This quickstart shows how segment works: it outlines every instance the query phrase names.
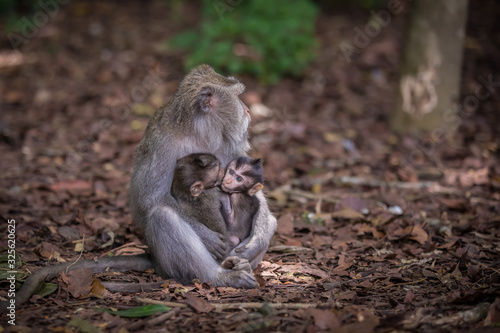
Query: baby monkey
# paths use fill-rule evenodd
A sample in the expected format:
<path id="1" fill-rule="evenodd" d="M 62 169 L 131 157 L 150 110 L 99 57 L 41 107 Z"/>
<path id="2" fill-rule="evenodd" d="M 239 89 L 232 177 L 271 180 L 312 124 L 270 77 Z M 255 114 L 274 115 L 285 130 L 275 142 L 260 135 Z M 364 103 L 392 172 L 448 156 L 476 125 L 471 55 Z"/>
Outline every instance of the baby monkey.
<path id="1" fill-rule="evenodd" d="M 243 240 L 249 236 L 251 231 L 253 218 L 259 207 L 259 200 L 253 195 L 263 188 L 262 160 L 244 156 L 230 162 L 225 173 L 218 160 L 212 154 L 191 154 L 178 160 L 176 165 L 171 192 L 173 196 L 177 201 L 180 209 L 185 213 L 192 227 L 197 229 L 197 233 L 203 235 L 214 231 L 220 239 L 209 250 L 217 260 L 223 259 Z M 199 221 L 198 225 L 191 221 Z M 209 231 L 203 229 L 208 227 Z"/>
<path id="2" fill-rule="evenodd" d="M 253 217 L 259 208 L 259 201 L 254 195 L 263 188 L 263 173 L 262 160 L 253 158 L 246 156 L 242 156 L 230 162 L 226 169 L 224 177 L 221 184 L 221 190 L 229 194 L 229 204 L 227 203 L 222 205 L 223 209 L 222 213 L 226 222 L 226 236 L 229 249 L 233 249 L 249 236 L 252 226 Z"/>
<path id="3" fill-rule="evenodd" d="M 225 258 L 227 253 L 226 238 L 226 224 L 222 215 L 221 200 L 221 196 L 227 196 L 227 194 L 222 193 L 218 187 L 224 175 L 224 169 L 216 157 L 211 154 L 196 153 L 188 155 L 178 160 L 175 167 L 171 193 L 176 200 L 180 210 L 186 218 L 186 222 L 193 228 L 200 237 L 207 249 L 216 260 L 220 261 Z"/>

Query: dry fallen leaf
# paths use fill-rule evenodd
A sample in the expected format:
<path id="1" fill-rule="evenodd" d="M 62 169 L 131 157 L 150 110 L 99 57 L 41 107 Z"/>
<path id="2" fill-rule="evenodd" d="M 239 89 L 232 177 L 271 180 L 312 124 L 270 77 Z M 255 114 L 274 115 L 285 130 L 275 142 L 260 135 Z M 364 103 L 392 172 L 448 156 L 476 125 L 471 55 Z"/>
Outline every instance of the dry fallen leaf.
<path id="1" fill-rule="evenodd" d="M 305 313 L 310 315 L 314 320 L 314 325 L 320 330 L 327 330 L 336 329 L 341 326 L 340 321 L 336 314 L 331 310 L 325 310 L 313 308 L 305 309 Z"/>
<path id="2" fill-rule="evenodd" d="M 83 269 L 85 268 L 81 268 L 79 269 L 75 269 L 67 273 L 64 272 L 60 274 L 62 279 L 67 285 L 67 289 L 70 294 L 75 298 L 79 298 L 88 295 L 92 288 L 94 281 L 92 277 L 92 268 Z"/>
<path id="3" fill-rule="evenodd" d="M 278 219 L 277 233 L 281 235 L 292 235 L 294 231 L 293 214 L 291 213 L 287 213 L 283 215 Z"/>
<path id="4" fill-rule="evenodd" d="M 46 242 L 42 242 L 41 246 L 39 249 L 39 254 L 43 257 L 50 260 L 53 259 L 57 259 L 63 251 L 58 247 L 50 243 Z"/>
<path id="5" fill-rule="evenodd" d="M 186 293 L 185 296 L 188 304 L 198 313 L 207 313 L 212 311 L 215 307 L 211 304 L 205 300 L 190 293 Z"/>
<path id="6" fill-rule="evenodd" d="M 49 186 L 51 190 L 55 192 L 64 191 L 76 192 L 83 191 L 88 191 L 92 190 L 92 183 L 88 181 L 80 180 L 76 180 L 74 181 L 64 181 L 56 183 L 54 183 Z"/>
<path id="7" fill-rule="evenodd" d="M 339 211 L 332 213 L 332 217 L 335 218 L 340 218 L 352 220 L 360 220 L 364 219 L 364 215 L 356 211 L 349 207 L 344 207 Z"/>

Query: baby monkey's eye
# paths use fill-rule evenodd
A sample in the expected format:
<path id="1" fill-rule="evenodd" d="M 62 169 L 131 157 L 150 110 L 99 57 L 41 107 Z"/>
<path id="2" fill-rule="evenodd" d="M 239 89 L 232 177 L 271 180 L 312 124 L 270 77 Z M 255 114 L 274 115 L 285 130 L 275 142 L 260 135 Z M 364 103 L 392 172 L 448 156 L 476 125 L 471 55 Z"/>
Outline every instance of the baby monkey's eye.
<path id="1" fill-rule="evenodd" d="M 243 180 L 241 176 L 239 176 L 235 179 L 239 182 L 241 182 Z"/>
<path id="2" fill-rule="evenodd" d="M 230 175 L 234 175 L 234 170 L 230 169 L 229 172 Z"/>

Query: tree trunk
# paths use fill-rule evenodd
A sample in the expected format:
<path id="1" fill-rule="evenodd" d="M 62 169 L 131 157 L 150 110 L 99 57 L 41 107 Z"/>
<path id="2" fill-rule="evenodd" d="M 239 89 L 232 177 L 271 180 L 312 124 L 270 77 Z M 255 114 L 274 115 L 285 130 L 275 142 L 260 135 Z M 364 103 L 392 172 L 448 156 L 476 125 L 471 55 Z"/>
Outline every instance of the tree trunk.
<path id="1" fill-rule="evenodd" d="M 456 116 L 460 85 L 461 68 L 463 55 L 463 42 L 465 35 L 465 28 L 468 0 L 415 0 L 412 4 L 408 29 L 406 36 L 401 67 L 401 73 L 396 104 L 391 119 L 391 128 L 397 132 L 416 134 L 425 132 L 438 137 L 452 133 L 457 126 Z"/>

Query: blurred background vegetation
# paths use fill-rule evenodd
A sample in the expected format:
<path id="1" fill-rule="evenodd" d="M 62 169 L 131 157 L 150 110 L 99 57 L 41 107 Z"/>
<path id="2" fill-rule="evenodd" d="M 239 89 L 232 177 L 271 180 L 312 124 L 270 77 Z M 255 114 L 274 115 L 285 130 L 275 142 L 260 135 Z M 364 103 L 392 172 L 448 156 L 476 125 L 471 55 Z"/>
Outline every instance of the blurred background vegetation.
<path id="1" fill-rule="evenodd" d="M 168 43 L 169 47 L 186 49 L 188 53 L 184 63 L 187 69 L 206 62 L 211 64 L 218 70 L 225 70 L 235 74 L 248 73 L 256 76 L 263 82 L 276 82 L 285 74 L 300 75 L 310 62 L 314 60 L 317 43 L 314 34 L 314 24 L 318 10 L 316 5 L 308 0 L 296 0 L 292 6 L 288 0 L 280 0 L 274 1 L 272 6 L 265 0 L 239 1 L 242 10 L 235 11 L 228 3 L 209 0 L 202 0 L 203 8 L 202 20 L 197 28 L 182 33 Z"/>
<path id="2" fill-rule="evenodd" d="M 319 11 L 337 6 L 348 7 L 359 7 L 366 10 L 374 9 L 385 5 L 385 0 L 364 0 L 353 2 L 346 0 L 293 0 L 274 0 L 271 6 L 267 0 L 234 0 L 230 1 L 210 0 L 195 0 L 202 8 L 202 18 L 198 26 L 183 32 L 166 42 L 166 48 L 185 50 L 184 65 L 186 70 L 202 63 L 209 63 L 218 71 L 230 72 L 235 75 L 248 74 L 257 77 L 262 84 L 275 83 L 285 75 L 298 76 L 302 75 L 308 66 L 315 58 L 318 45 L 315 35 L 315 23 Z M 22 16 L 38 10 L 40 6 L 40 0 L 0 0 L 0 15 L 8 19 L 7 30 L 12 31 L 20 30 Z M 182 6 L 183 0 L 164 0 L 171 5 L 172 11 L 171 19 L 178 20 L 176 8 Z"/>

